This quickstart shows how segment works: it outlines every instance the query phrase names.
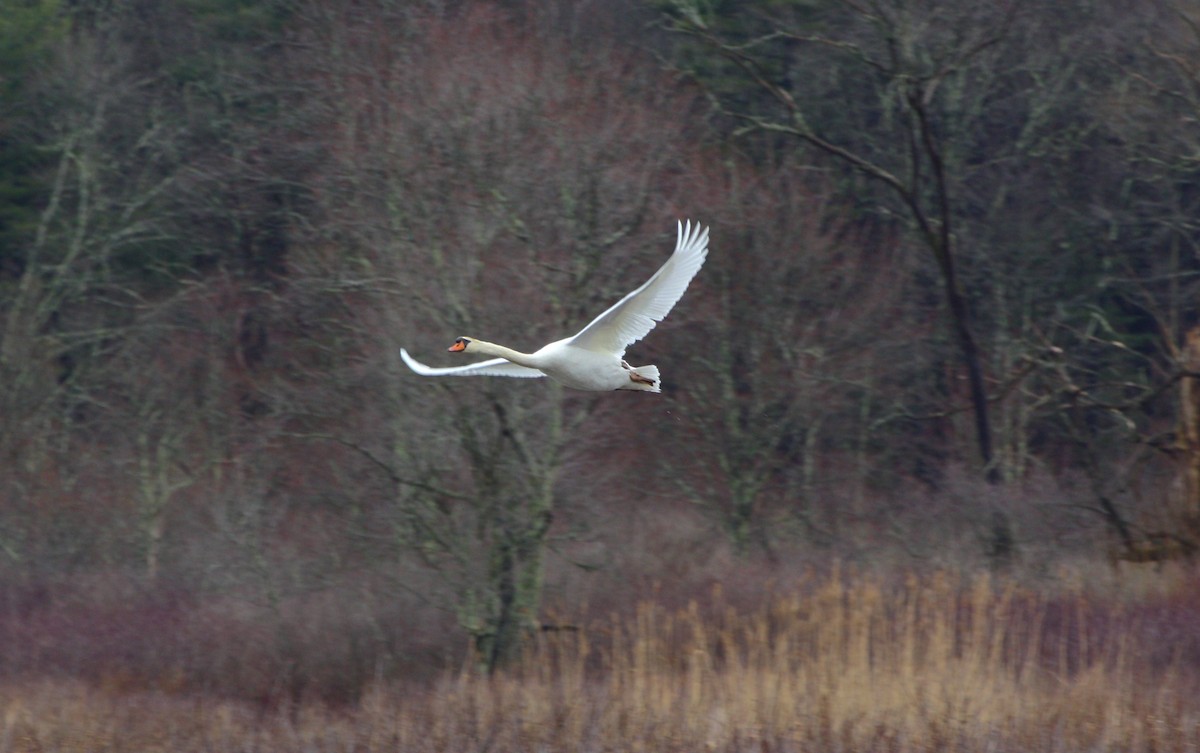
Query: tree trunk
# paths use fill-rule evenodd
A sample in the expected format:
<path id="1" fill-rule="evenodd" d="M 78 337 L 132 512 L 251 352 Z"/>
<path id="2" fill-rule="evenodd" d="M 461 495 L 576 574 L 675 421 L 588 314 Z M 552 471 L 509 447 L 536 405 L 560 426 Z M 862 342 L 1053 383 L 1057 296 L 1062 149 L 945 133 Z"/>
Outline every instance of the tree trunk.
<path id="1" fill-rule="evenodd" d="M 1183 502 L 1181 511 L 1182 521 L 1191 534 L 1200 532 L 1200 377 L 1188 375 L 1182 379 L 1181 390 L 1179 441 L 1183 455 Z M 1191 374 L 1200 373 L 1200 326 L 1188 331 L 1181 357 L 1181 366 Z"/>

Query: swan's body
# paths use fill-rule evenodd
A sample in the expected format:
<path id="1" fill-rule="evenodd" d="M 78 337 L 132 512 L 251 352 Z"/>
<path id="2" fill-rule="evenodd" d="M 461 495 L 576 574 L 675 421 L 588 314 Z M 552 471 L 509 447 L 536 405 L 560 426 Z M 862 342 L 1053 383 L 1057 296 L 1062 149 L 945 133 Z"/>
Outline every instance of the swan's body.
<path id="1" fill-rule="evenodd" d="M 615 304 L 573 336 L 553 342 L 529 354 L 474 338 L 459 337 L 449 351 L 477 353 L 494 358 L 461 367 L 433 368 L 418 362 L 401 348 L 401 357 L 414 372 L 427 376 L 464 376 L 549 377 L 575 390 L 606 391 L 621 389 L 660 392 L 659 373 L 657 366 L 630 367 L 623 359 L 626 348 L 646 336 L 673 308 L 703 263 L 707 254 L 708 229 L 679 223 L 676 248 L 671 257 L 648 281 Z"/>

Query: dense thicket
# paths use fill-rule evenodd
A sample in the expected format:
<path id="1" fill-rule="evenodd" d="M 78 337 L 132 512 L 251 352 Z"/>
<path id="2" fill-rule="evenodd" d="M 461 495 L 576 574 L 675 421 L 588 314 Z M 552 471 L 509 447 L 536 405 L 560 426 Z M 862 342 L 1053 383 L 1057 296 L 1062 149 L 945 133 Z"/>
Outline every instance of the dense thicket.
<path id="1" fill-rule="evenodd" d="M 952 2 L 550 3 L 192 0 L 114 2 L 15 0 L 0 17 L 0 573 L 4 623 L 48 637 L 0 656 L 10 669 L 101 671 L 110 663 L 261 694 L 312 687 L 349 694 L 377 673 L 437 664 L 467 637 L 489 665 L 503 660 L 532 626 L 557 627 L 546 603 L 569 615 L 618 608 L 661 588 L 683 600 L 691 587 L 801 562 L 1015 567 L 1037 572 L 1067 557 L 1165 557 L 1200 545 L 1200 338 L 1197 319 L 1200 36 L 1190 7 L 1029 0 L 980 6 Z M 712 255 L 680 306 L 637 351 L 664 371 L 664 396 L 571 394 L 546 383 L 418 379 L 398 362 L 400 345 L 431 360 L 455 335 L 478 334 L 526 349 L 569 332 L 642 280 L 669 252 L 677 217 L 712 224 Z M 102 613 L 114 626 L 91 643 L 74 637 L 70 615 Z M 139 642 L 141 624 L 172 625 Z"/>

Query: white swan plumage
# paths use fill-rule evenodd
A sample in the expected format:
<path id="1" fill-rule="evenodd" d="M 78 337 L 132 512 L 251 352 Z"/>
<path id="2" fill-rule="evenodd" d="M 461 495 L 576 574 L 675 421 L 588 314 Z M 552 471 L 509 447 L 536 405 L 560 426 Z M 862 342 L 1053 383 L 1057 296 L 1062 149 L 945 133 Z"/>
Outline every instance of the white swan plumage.
<path id="1" fill-rule="evenodd" d="M 676 248 L 664 265 L 642 285 L 602 313 L 575 335 L 546 345 L 533 353 L 524 353 L 472 337 L 459 337 L 449 349 L 453 352 L 477 353 L 494 357 L 488 360 L 457 367 L 431 367 L 417 361 L 402 347 L 400 354 L 406 365 L 416 373 L 425 376 L 464 376 L 549 377 L 573 389 L 592 391 L 629 390 L 660 392 L 660 376 L 657 366 L 630 367 L 623 359 L 626 348 L 643 338 L 671 311 L 701 267 L 707 255 L 709 229 L 687 221 L 678 223 Z"/>

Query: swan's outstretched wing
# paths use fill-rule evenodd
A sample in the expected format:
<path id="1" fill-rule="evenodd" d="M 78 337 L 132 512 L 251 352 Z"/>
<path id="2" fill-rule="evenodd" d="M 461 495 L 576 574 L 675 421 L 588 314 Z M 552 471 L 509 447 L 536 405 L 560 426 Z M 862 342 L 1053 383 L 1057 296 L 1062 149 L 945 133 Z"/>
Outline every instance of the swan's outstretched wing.
<path id="1" fill-rule="evenodd" d="M 546 376 L 542 371 L 513 363 L 502 358 L 497 358 L 462 366 L 437 368 L 428 366 L 414 359 L 402 348 L 400 352 L 402 359 L 411 370 L 420 375 L 427 376 L 495 376 L 529 378 Z"/>
<path id="2" fill-rule="evenodd" d="M 595 319 L 569 341 L 571 345 L 595 351 L 623 355 L 627 347 L 646 336 L 669 312 L 682 296 L 706 258 L 709 231 L 698 224 L 693 227 L 690 220 L 686 226 L 679 222 L 676 248 L 665 264 L 643 285 L 626 296 Z"/>

